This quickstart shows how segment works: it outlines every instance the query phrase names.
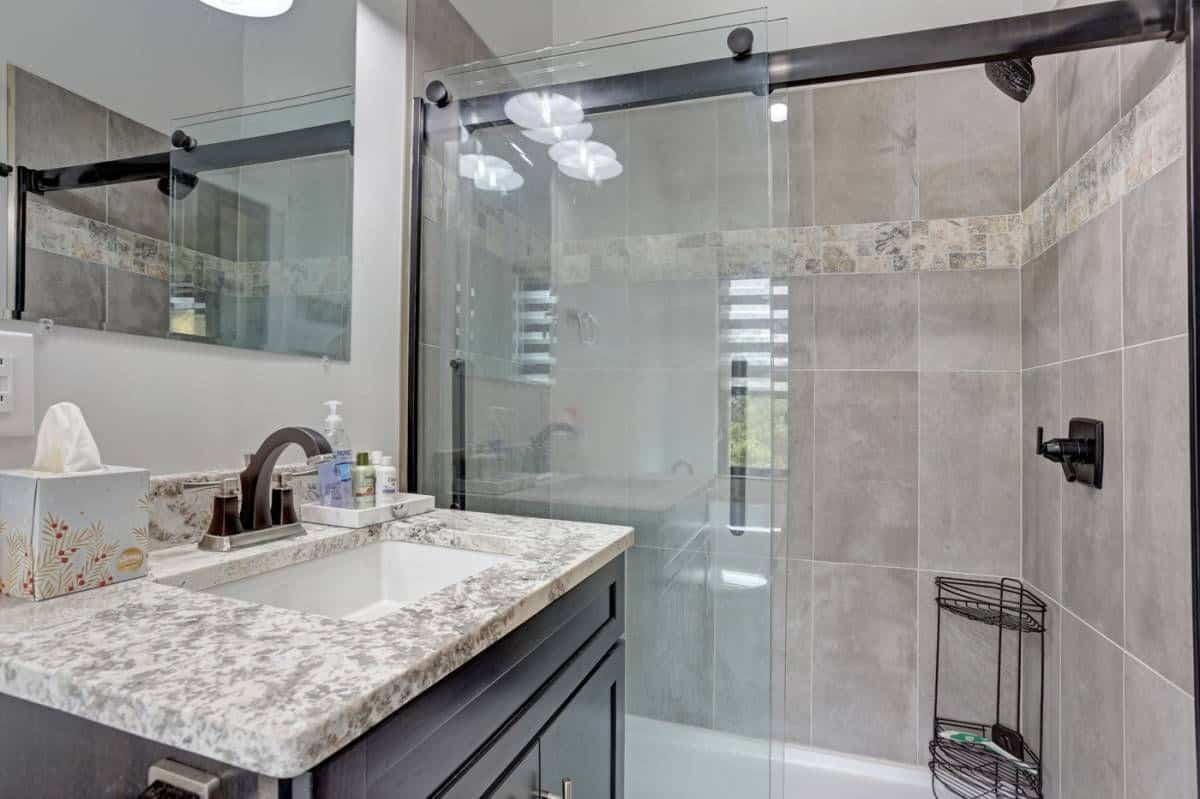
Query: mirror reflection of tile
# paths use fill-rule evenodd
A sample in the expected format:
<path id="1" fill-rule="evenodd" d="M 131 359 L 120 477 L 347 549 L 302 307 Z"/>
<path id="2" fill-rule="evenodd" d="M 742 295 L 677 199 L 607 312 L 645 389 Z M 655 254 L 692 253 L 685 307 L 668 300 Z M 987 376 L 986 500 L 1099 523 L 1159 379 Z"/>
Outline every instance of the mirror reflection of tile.
<path id="1" fill-rule="evenodd" d="M 345 360 L 349 358 L 352 163 L 349 154 L 339 153 L 202 174 L 196 189 L 172 203 L 153 181 L 30 196 L 26 252 L 26 317 L 47 318 L 63 325 Z M 15 66 L 8 66 L 12 161 L 31 168 L 50 168 L 169 151 L 169 136 Z"/>

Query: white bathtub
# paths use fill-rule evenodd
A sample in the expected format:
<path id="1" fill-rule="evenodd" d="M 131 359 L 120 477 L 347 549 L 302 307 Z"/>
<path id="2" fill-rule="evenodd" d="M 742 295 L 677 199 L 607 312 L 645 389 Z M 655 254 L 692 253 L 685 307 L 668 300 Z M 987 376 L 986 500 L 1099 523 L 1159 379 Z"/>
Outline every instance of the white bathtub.
<path id="1" fill-rule="evenodd" d="M 665 799 L 672 796 L 690 799 L 928 799 L 932 796 L 929 773 L 926 768 L 863 758 L 790 745 L 783 747 L 782 768 L 777 771 L 776 796 L 770 794 L 771 773 L 769 744 L 765 741 L 629 715 L 626 720 L 626 799 Z"/>

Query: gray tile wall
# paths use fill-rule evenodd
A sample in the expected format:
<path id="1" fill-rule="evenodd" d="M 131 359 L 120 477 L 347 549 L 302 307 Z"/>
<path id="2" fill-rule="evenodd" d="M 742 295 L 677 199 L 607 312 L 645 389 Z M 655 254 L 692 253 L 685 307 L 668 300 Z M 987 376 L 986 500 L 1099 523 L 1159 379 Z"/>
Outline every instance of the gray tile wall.
<path id="1" fill-rule="evenodd" d="M 564 379 L 529 403 L 528 426 L 566 417 L 582 423 L 580 440 L 563 439 L 551 455 L 618 499 L 616 508 L 566 506 L 553 490 L 518 509 L 543 515 L 587 515 L 635 524 L 639 541 L 629 563 L 630 712 L 761 737 L 768 662 L 776 682 L 769 688 L 777 733 L 790 741 L 914 763 L 924 762 L 932 709 L 932 580 L 939 574 L 1021 575 L 1051 598 L 1044 751 L 1049 796 L 1189 796 L 1189 782 L 1188 635 L 1177 630 L 1191 611 L 1170 601 L 1187 594 L 1180 491 L 1178 391 L 1150 375 L 1179 372 L 1181 247 L 1169 233 L 1180 224 L 1178 171 L 1153 178 L 1109 212 L 1023 266 L 1021 254 L 985 270 L 986 259 L 944 259 L 938 272 L 916 270 L 916 224 L 853 242 L 836 225 L 919 220 L 929 238 L 955 234 L 977 251 L 976 232 L 962 217 L 1020 214 L 1165 73 L 1166 50 L 1128 48 L 1113 56 L 1039 58 L 1038 90 L 1024 107 L 1006 101 L 973 69 L 786 93 L 790 122 L 761 131 L 752 114 L 766 111 L 761 100 L 732 100 L 617 113 L 595 119 L 600 138 L 647 167 L 598 187 L 549 178 L 548 238 L 566 249 L 551 271 L 562 305 L 595 311 L 607 331 L 595 347 L 563 343 Z M 708 437 L 722 427 L 709 413 L 683 418 L 705 385 L 716 385 L 718 278 L 749 274 L 788 276 L 787 485 L 752 502 L 753 523 L 781 528 L 769 545 L 726 534 L 721 491 L 654 513 L 637 509 L 634 497 L 646 475 L 665 478 L 678 452 L 704 477 L 718 468 Z M 1057 436 L 1074 400 L 1110 420 L 1110 478 L 1102 498 L 1082 496 L 1030 450 L 1034 424 Z M 437 318 L 430 317 L 424 353 L 439 377 L 427 383 L 430 404 L 445 414 L 449 357 L 471 323 L 449 311 L 470 292 L 472 259 L 443 253 L 459 271 L 442 270 Z M 969 626 L 951 631 L 977 659 L 949 676 L 945 701 L 967 713 L 981 713 L 979 672 L 991 662 L 990 642 Z M 768 225 L 811 228 L 880 274 L 839 274 L 835 260 L 797 246 L 771 253 Z M 730 593 L 723 573 L 770 576 L 772 588 Z M 761 170 L 742 144 L 769 136 L 775 170 Z M 734 258 L 704 236 L 745 228 Z M 444 449 L 449 426 L 436 418 L 426 426 Z M 709 164 L 714 170 L 663 169 L 660 162 Z M 569 247 L 585 239 L 608 239 L 603 250 Z M 1087 741 L 1089 725 L 1119 733 Z M 913 261 L 891 258 L 897 245 L 912 249 Z M 1178 748 L 1170 760 L 1160 754 L 1163 740 Z M 777 165 L 785 160 L 789 180 L 780 187 Z M 660 260 L 659 245 L 681 249 Z"/>
<path id="2" fill-rule="evenodd" d="M 8 66 L 12 160 L 34 168 L 49 168 L 164 151 L 171 147 L 165 135 L 17 67 Z M 66 325 L 166 336 L 169 303 L 166 281 L 125 272 L 118 268 L 68 256 L 54 254 L 29 247 L 29 283 L 26 290 L 27 312 L 35 318 L 46 317 Z M 169 238 L 169 210 L 167 198 L 152 183 L 45 194 L 39 201 L 87 219 L 91 219 L 165 241 Z"/>
<path id="3" fill-rule="evenodd" d="M 1185 163 L 1181 158 L 1111 201 L 1112 205 L 1024 265 L 1022 272 L 1022 390 L 1023 578 L 1049 599 L 1059 629 L 1049 639 L 1045 754 L 1047 797 L 1195 797 L 1189 537 L 1186 287 Z M 1057 57 L 1057 157 L 1047 134 L 1048 102 L 1022 107 L 1023 163 L 1038 165 L 1029 192 L 1045 189 L 1045 165 L 1057 159 L 1060 175 L 1159 82 L 1179 57 L 1178 47 L 1157 43 Z M 1091 416 L 1105 421 L 1106 465 L 1102 490 L 1065 483 L 1059 467 L 1033 454 L 1036 427 L 1045 426 L 1047 436 L 1063 435 L 1070 417 Z"/>

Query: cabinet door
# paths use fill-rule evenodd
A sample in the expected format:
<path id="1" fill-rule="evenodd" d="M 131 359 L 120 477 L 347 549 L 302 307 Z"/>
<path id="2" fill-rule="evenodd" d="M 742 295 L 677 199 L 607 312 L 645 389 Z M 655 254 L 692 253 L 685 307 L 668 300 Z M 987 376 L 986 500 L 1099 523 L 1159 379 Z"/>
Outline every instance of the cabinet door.
<path id="1" fill-rule="evenodd" d="M 539 751 L 538 744 L 536 741 L 522 756 L 518 762 L 497 787 L 487 795 L 487 799 L 532 799 L 537 796 L 539 787 Z"/>
<path id="2" fill-rule="evenodd" d="M 621 799 L 623 795 L 623 695 L 624 649 L 619 643 L 569 701 L 545 730 L 540 739 L 542 796 L 566 799 Z"/>

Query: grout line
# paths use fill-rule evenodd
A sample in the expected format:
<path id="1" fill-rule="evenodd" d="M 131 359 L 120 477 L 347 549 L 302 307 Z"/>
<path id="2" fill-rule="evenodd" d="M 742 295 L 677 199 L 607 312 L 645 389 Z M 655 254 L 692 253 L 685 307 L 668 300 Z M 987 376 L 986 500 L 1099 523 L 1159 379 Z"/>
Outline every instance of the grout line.
<path id="1" fill-rule="evenodd" d="M 1058 608 L 1061 613 L 1068 615 L 1116 649 L 1173 688 L 1178 692 L 1189 699 L 1194 699 L 1193 693 L 1179 685 L 1132 652 L 1116 642 L 1108 635 L 1097 628 L 1077 613 L 1054 598 L 1047 592 L 1034 585 L 1041 594 Z M 1060 629 L 1064 626 L 1060 624 Z"/>
<path id="2" fill-rule="evenodd" d="M 1185 332 L 1137 343 L 1122 346 L 1062 360 L 1026 367 L 1019 371 L 1030 371 L 1063 365 L 1105 355 L 1115 354 L 1156 344 L 1184 339 L 1188 336 Z M 1059 306 L 1060 318 L 1061 316 L 1061 292 L 1060 290 Z"/>

